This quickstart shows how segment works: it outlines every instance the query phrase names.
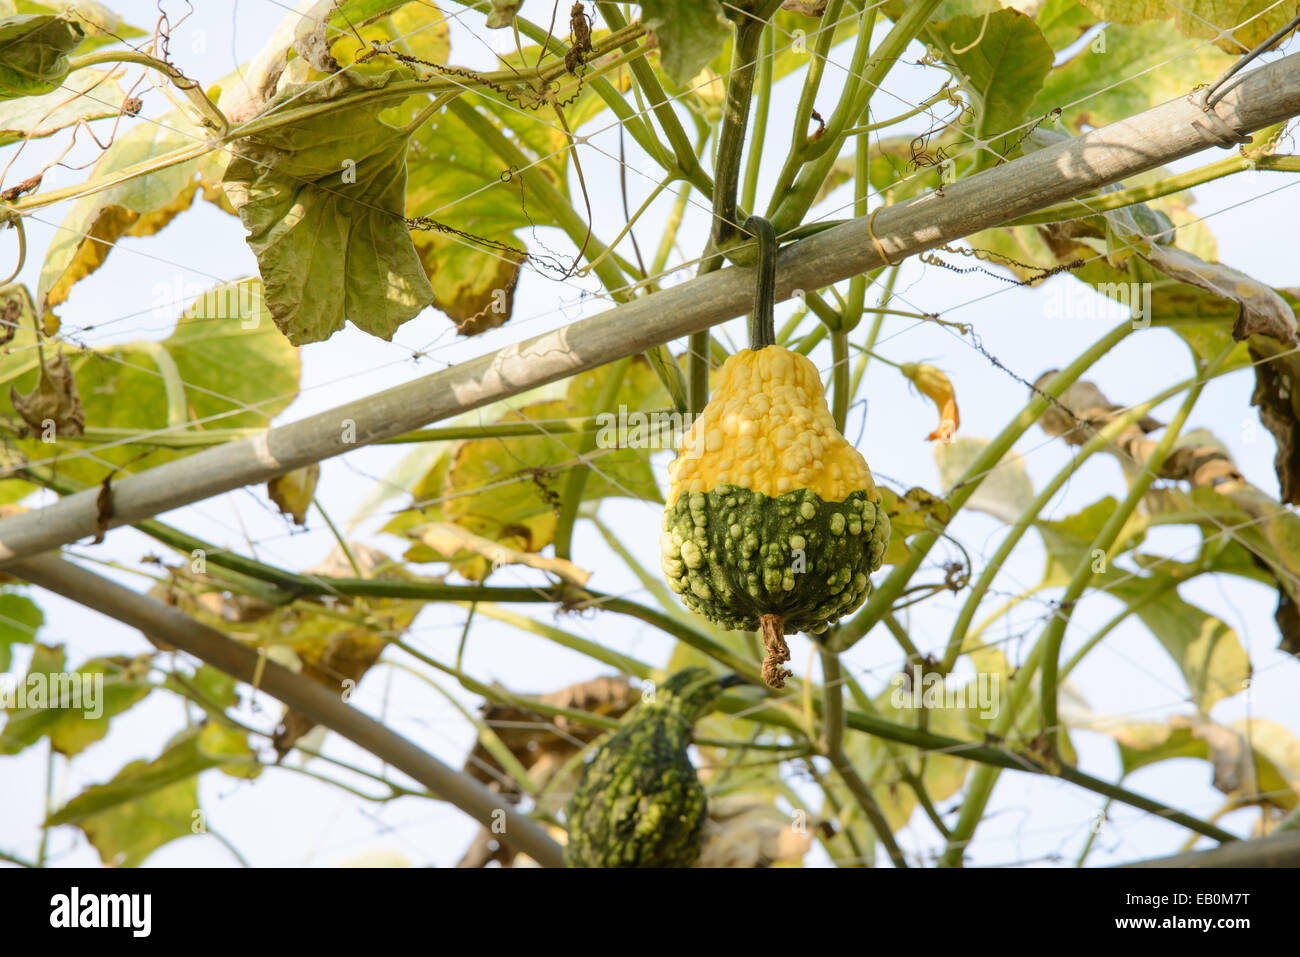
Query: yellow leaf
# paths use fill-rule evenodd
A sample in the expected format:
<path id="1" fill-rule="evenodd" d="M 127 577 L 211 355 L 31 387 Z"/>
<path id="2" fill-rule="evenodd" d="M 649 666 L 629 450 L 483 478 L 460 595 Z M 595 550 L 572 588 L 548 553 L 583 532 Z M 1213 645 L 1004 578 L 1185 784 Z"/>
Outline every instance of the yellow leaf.
<path id="1" fill-rule="evenodd" d="M 491 562 L 494 566 L 506 564 L 520 564 L 554 574 L 565 581 L 584 588 L 592 573 L 582 569 L 565 559 L 544 557 L 535 553 L 519 551 L 497 541 L 476 535 L 458 524 L 435 522 L 420 527 L 414 531 L 420 541 L 446 557 L 465 550 L 475 553 Z"/>
<path id="2" fill-rule="evenodd" d="M 268 482 L 268 495 L 279 508 L 282 513 L 291 515 L 297 525 L 306 525 L 306 513 L 312 501 L 320 473 L 320 467 L 317 462 L 305 467 L 277 477 Z"/>

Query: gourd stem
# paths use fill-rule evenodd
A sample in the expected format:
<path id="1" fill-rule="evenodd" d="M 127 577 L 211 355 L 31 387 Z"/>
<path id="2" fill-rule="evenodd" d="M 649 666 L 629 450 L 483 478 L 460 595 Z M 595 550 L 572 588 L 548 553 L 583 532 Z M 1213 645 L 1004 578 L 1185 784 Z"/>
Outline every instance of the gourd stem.
<path id="1" fill-rule="evenodd" d="M 744 222 L 743 230 L 758 240 L 758 258 L 754 305 L 749 324 L 750 348 L 757 350 L 776 343 L 774 319 L 777 243 L 776 235 L 773 226 L 767 219 L 757 216 L 751 216 Z"/>
<path id="2" fill-rule="evenodd" d="M 784 637 L 784 622 L 780 615 L 773 614 L 765 614 L 760 617 L 760 627 L 764 644 L 767 654 L 762 666 L 762 677 L 768 686 L 775 689 L 784 688 L 785 678 L 794 676 L 791 671 L 782 666 L 790 660 L 790 652 Z"/>

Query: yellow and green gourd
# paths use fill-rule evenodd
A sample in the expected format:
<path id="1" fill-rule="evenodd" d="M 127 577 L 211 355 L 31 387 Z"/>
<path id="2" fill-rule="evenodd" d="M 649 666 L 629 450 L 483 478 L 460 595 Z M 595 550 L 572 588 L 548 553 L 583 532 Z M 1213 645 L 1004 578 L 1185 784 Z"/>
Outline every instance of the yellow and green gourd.
<path id="1" fill-rule="evenodd" d="M 771 271 L 761 276 L 751 337 L 756 348 L 741 350 L 724 361 L 714 394 L 681 443 L 678 457 L 669 467 L 670 482 L 660 543 L 662 568 L 670 586 L 690 609 L 726 629 L 762 630 L 769 653 L 763 677 L 778 688 L 789 673 L 779 666 L 790 657 L 782 636 L 802 631 L 817 635 L 862 604 L 870 588 L 869 575 L 880 566 L 888 543 L 889 522 L 865 459 L 836 429 L 817 368 L 807 357 L 771 343 L 771 313 L 775 241 L 761 257 Z"/>

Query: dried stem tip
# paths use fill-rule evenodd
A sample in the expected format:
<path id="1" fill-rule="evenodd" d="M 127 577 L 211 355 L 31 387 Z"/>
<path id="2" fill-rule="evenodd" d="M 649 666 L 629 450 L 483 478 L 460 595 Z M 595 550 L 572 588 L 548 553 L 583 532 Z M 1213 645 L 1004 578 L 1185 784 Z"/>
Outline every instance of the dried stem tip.
<path id="1" fill-rule="evenodd" d="M 775 689 L 784 688 L 786 678 L 793 676 L 793 672 L 781 666 L 790 660 L 789 648 L 784 638 L 784 623 L 780 615 L 766 614 L 760 617 L 760 627 L 767 656 L 762 665 L 762 677 L 768 686 Z"/>

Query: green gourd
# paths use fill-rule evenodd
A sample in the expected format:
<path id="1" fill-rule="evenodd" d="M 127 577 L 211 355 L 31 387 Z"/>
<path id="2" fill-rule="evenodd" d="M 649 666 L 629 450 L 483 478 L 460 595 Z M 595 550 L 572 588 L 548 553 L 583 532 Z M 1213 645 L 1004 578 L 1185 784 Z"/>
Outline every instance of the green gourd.
<path id="1" fill-rule="evenodd" d="M 695 722 L 702 717 L 726 687 L 744 680 L 735 675 L 720 679 L 702 667 L 680 669 L 656 688 L 652 697 L 640 703 L 583 769 L 575 793 L 564 810 L 569 839 L 564 853 L 569 867 L 679 868 L 692 866 L 699 857 L 707 805 L 704 790 L 688 754 Z"/>

